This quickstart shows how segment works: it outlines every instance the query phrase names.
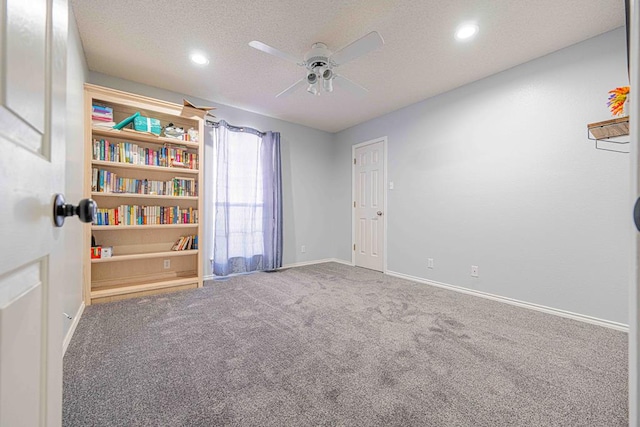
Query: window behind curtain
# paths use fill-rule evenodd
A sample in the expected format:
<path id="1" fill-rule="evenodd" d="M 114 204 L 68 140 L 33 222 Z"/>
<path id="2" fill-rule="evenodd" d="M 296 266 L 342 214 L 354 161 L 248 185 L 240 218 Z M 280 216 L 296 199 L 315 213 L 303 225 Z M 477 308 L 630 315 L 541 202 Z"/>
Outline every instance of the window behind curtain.
<path id="1" fill-rule="evenodd" d="M 248 250 L 253 255 L 263 255 L 264 250 L 263 227 L 263 169 L 259 157 L 262 138 L 255 135 L 243 132 L 229 133 L 228 158 L 228 199 L 229 209 L 228 216 L 229 230 L 228 254 L 230 258 L 239 257 L 244 257 Z M 250 248 L 245 247 L 250 244 Z"/>

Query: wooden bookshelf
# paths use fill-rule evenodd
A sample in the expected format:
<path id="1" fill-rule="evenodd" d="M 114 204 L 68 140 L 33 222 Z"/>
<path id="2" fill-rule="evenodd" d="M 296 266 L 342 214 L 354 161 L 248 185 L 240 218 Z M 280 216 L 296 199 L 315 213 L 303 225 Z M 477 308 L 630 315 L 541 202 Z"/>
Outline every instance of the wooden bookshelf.
<path id="1" fill-rule="evenodd" d="M 164 221 L 169 223 L 141 224 L 137 217 L 129 221 L 137 225 L 114 224 L 116 217 L 120 222 L 124 216 L 108 215 L 109 225 L 85 225 L 84 299 L 86 305 L 194 288 L 202 286 L 202 252 L 196 249 L 172 251 L 173 244 L 182 236 L 197 236 L 201 245 L 200 225 L 194 222 L 196 217 L 202 218 L 202 173 L 204 128 L 203 113 L 193 108 L 97 86 L 85 84 L 85 196 L 93 198 L 100 208 L 115 212 L 139 215 L 150 206 L 162 211 L 163 216 L 151 216 L 148 222 Z M 92 104 L 113 108 L 113 121 L 117 123 L 137 112 L 146 117 L 157 118 L 163 127 L 171 123 L 187 130 L 192 128 L 198 131 L 198 141 L 184 141 L 129 129 L 117 130 L 92 125 Z M 111 145 L 120 144 L 146 156 L 122 161 L 108 161 L 122 159 L 122 155 L 107 157 L 99 152 L 101 145 L 94 146 L 94 140 L 103 140 Z M 153 151 L 164 153 L 168 150 L 185 153 L 195 159 L 184 167 L 176 166 L 172 156 L 165 156 L 162 163 L 144 154 Z M 95 175 L 97 173 L 145 183 L 139 187 L 114 184 L 107 188 L 96 186 Z M 112 248 L 112 257 L 91 259 L 91 239 L 92 235 L 98 245 Z M 153 192 L 146 184 L 152 181 L 164 191 Z M 168 214 L 173 209 L 190 213 L 185 217 Z M 106 213 L 100 220 L 107 220 Z M 145 193 L 124 192 L 127 190 Z"/>

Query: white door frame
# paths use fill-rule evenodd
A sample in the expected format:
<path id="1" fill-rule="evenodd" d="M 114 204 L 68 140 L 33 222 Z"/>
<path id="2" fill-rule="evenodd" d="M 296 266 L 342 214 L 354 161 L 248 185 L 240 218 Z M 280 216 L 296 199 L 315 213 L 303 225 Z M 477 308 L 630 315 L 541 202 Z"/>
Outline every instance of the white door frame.
<path id="1" fill-rule="evenodd" d="M 631 265 L 629 289 L 629 331 L 628 340 L 629 362 L 629 425 L 635 427 L 640 425 L 640 395 L 639 391 L 640 383 L 640 370 L 638 366 L 640 362 L 640 274 L 638 257 L 640 253 L 640 236 L 636 228 L 632 225 Z M 638 104 L 640 97 L 640 42 L 640 0 L 630 0 L 630 7 L 630 93 L 631 104 L 630 115 L 630 166 L 632 203 L 634 203 L 640 195 L 640 175 L 639 171 L 640 157 L 640 118 Z"/>
<path id="2" fill-rule="evenodd" d="M 384 170 L 383 177 L 384 186 L 383 195 L 383 252 L 383 273 L 386 274 L 387 270 L 387 259 L 388 255 L 387 246 L 387 221 L 388 211 L 387 207 L 388 191 L 388 169 L 387 136 L 385 136 L 352 145 L 351 163 L 352 171 L 352 194 L 350 206 L 352 223 L 351 264 L 355 267 L 355 251 L 352 249 L 356 239 L 355 232 L 355 217 L 353 203 L 355 201 L 356 193 L 355 166 L 353 162 L 354 161 L 356 149 L 379 142 L 383 142 L 383 154 L 384 158 L 383 165 Z"/>

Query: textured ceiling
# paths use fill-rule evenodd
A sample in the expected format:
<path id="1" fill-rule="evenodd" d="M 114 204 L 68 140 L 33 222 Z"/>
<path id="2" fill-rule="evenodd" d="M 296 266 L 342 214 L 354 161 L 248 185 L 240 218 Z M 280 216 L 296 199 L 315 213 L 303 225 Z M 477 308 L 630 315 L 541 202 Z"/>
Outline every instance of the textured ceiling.
<path id="1" fill-rule="evenodd" d="M 491 1 L 449 0 L 341 0 L 308 1 L 304 0 L 225 0 L 207 1 L 185 0 L 71 0 L 90 70 L 206 99 L 323 130 L 335 132 L 498 72 L 618 27 L 624 24 L 623 0 L 495 0 Z M 333 93 L 314 97 L 303 89 L 286 98 L 276 100 L 275 95 L 305 75 L 302 68 L 249 47 L 248 42 L 257 40 L 302 58 L 314 42 L 325 42 L 333 52 L 375 29 L 385 39 L 384 47 L 340 67 L 340 73 L 370 90 L 362 98 L 336 88 Z M 476 21 L 481 30 L 474 40 L 461 43 L 452 37 L 456 28 L 462 21 Z M 208 66 L 194 66 L 188 58 L 194 49 L 205 53 L 210 59 Z"/>

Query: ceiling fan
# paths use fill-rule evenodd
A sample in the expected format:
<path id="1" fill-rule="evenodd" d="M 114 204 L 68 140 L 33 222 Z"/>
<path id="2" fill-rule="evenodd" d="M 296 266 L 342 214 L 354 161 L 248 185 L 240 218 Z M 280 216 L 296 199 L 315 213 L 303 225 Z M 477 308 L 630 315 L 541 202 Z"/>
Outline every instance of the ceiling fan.
<path id="1" fill-rule="evenodd" d="M 326 92 L 333 92 L 333 81 L 338 86 L 358 94 L 368 93 L 368 90 L 343 76 L 335 73 L 334 69 L 351 61 L 382 46 L 384 42 L 382 38 L 377 32 L 373 31 L 335 52 L 330 51 L 324 43 L 318 42 L 313 44 L 310 51 L 305 55 L 302 61 L 291 55 L 258 41 L 252 41 L 248 44 L 256 49 L 292 62 L 306 69 L 306 76 L 276 95 L 276 98 L 286 96 L 306 85 L 309 93 L 320 96 L 321 88 Z"/>

